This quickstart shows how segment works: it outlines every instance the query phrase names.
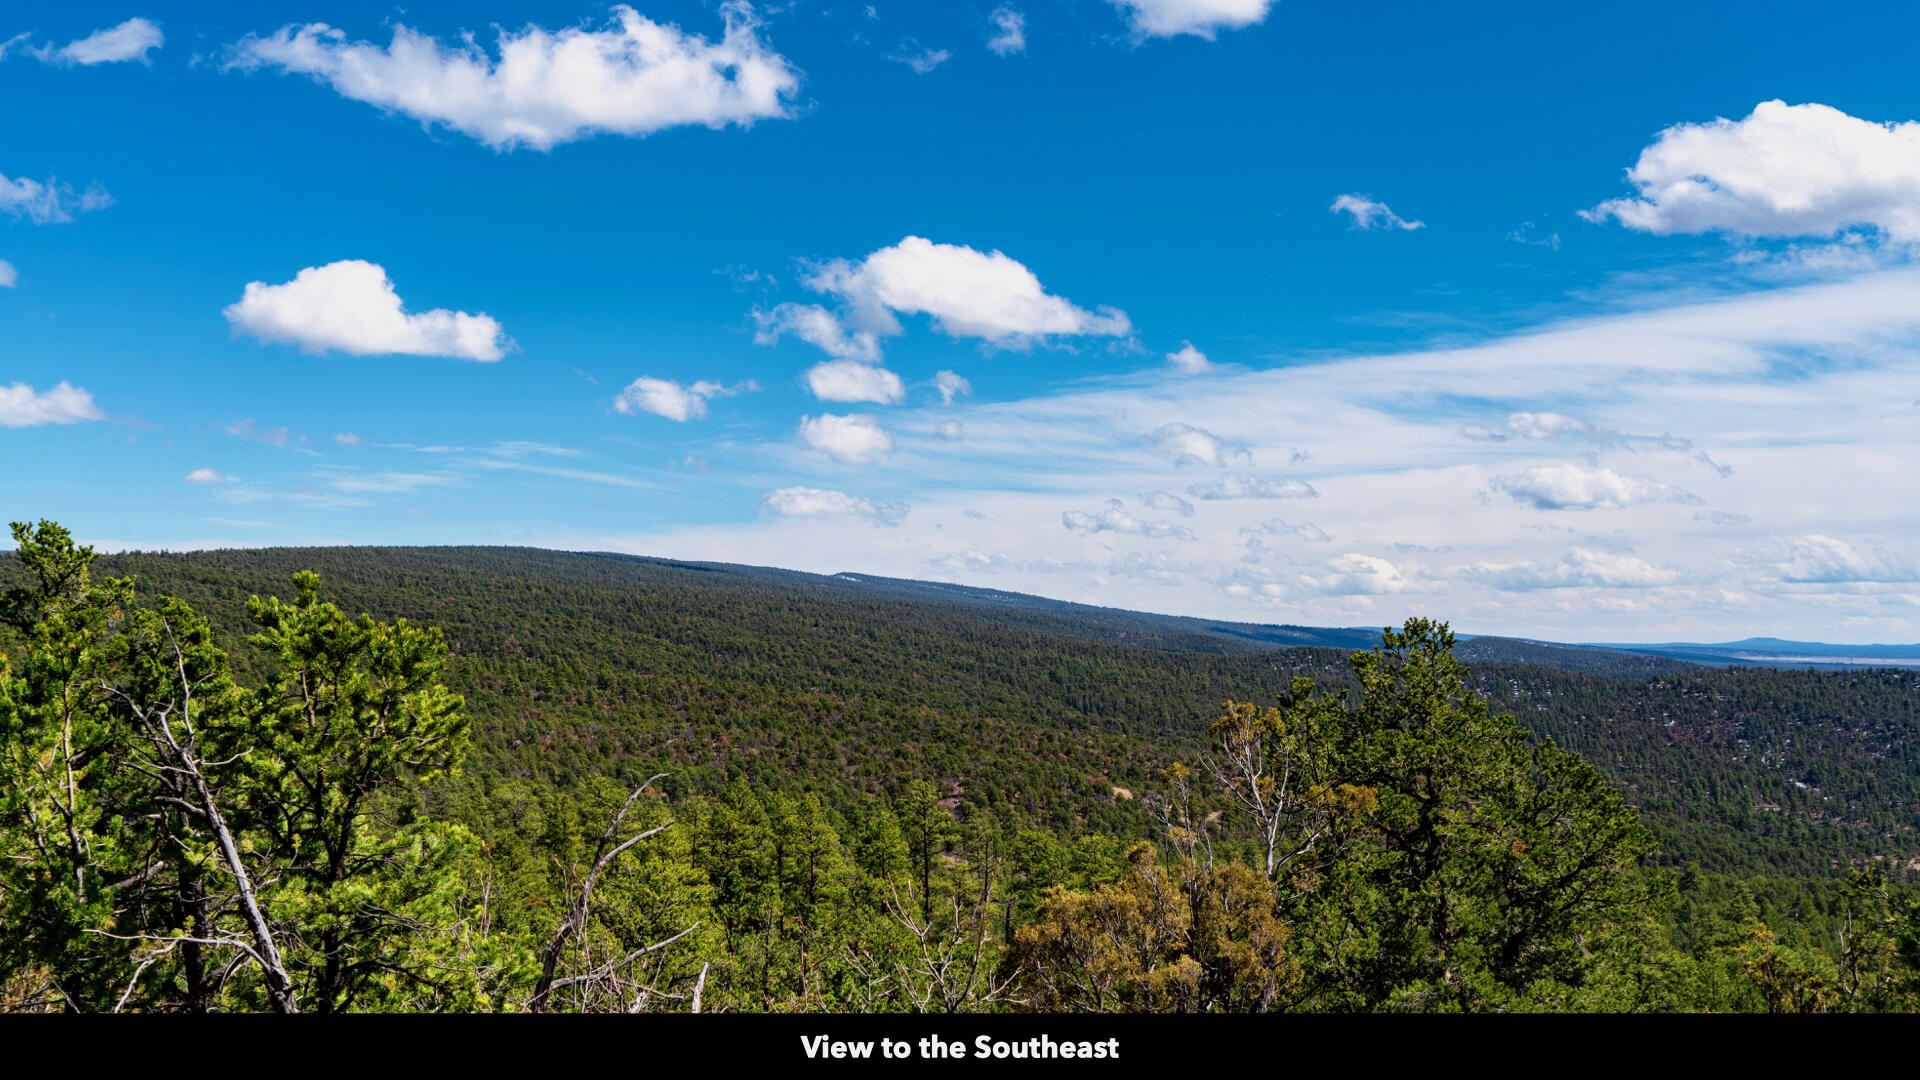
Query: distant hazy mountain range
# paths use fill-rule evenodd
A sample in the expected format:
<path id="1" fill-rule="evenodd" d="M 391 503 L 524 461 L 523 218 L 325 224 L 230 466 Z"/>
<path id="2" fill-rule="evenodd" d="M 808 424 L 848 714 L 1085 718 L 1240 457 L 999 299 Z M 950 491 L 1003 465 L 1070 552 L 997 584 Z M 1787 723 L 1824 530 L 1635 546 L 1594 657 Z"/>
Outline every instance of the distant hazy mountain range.
<path id="1" fill-rule="evenodd" d="M 1920 667 L 1920 645 L 1842 645 L 1763 638 L 1717 643 L 1567 643 L 1484 635 L 1462 635 L 1459 654 L 1468 661 L 1527 663 L 1560 669 L 1620 675 L 1651 675 L 1692 665 L 1716 667 L 1757 666 L 1788 668 Z M 1124 638 L 1130 625 L 1159 634 L 1170 632 L 1217 637 L 1243 646 L 1317 646 L 1347 649 L 1367 648 L 1379 642 L 1379 627 L 1313 627 L 1285 624 L 1257 624 L 1148 613 L 1065 602 L 1026 594 L 926 581 L 843 572 L 825 580 L 846 586 L 978 606 L 1058 614 L 1109 624 Z M 725 570 L 748 573 L 788 573 L 727 565 Z"/>
<path id="2" fill-rule="evenodd" d="M 1839 645 L 1768 638 L 1749 638 L 1738 641 L 1719 643 L 1676 643 L 1597 646 L 1649 655 L 1669 657 L 1712 666 L 1751 664 L 1779 667 L 1845 667 L 1920 666 L 1920 644 L 1894 645 Z"/>

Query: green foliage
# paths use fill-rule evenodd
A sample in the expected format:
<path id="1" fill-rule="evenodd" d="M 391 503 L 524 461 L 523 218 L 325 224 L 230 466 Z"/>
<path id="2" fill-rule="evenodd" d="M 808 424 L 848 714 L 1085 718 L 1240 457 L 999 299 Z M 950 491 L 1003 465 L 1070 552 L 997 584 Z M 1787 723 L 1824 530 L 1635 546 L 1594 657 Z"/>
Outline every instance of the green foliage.
<path id="1" fill-rule="evenodd" d="M 1895 878 L 1920 877 L 1920 673 L 1909 670 L 1791 671 L 1766 668 L 1702 669 L 1629 682 L 1528 667 L 1481 664 L 1469 676 L 1474 689 L 1516 712 L 1530 730 L 1584 756 L 1618 787 L 1662 837 L 1662 863 L 1750 875 L 1835 876 L 1872 866 Z"/>
<path id="2" fill-rule="evenodd" d="M 259 632 L 250 641 L 268 657 L 276 674 L 270 685 L 253 696 L 246 731 L 250 782 L 240 802 L 281 887 L 275 911 L 286 930 L 288 961 L 311 1008 L 326 1013 L 357 1008 L 367 996 L 468 994 L 414 927 L 450 923 L 460 864 L 474 855 L 477 843 L 462 826 L 393 820 L 370 828 L 375 796 L 404 778 L 422 783 L 456 768 L 466 754 L 469 722 L 463 700 L 438 682 L 447 654 L 440 630 L 352 617 L 318 598 L 319 576 L 306 572 L 294 575 L 298 601 L 252 598 L 246 607 Z"/>
<path id="3" fill-rule="evenodd" d="M 129 734 L 112 723 L 91 686 L 107 662 L 103 654 L 119 622 L 119 609 L 130 593 L 130 583 L 118 580 L 91 581 L 92 549 L 76 546 L 65 529 L 44 520 L 36 528 L 17 523 L 11 528 L 30 581 L 8 589 L 0 611 L 21 644 L 0 661 L 0 847 L 0 973 L 32 968 L 45 973 L 48 987 L 63 1002 L 107 997 L 129 968 L 125 952 L 101 935 L 119 926 L 117 892 L 136 876 L 166 838 L 142 816 L 149 803 L 147 779 L 113 767 L 130 750 Z"/>
<path id="4" fill-rule="evenodd" d="M 1065 836 L 1102 832 L 1131 840 L 1156 834 L 1142 801 L 1114 796 L 1114 787 L 1145 795 L 1170 761 L 1191 760 L 1208 745 L 1207 721 L 1227 698 L 1272 703 L 1303 675 L 1326 689 L 1359 689 L 1342 653 L 1166 630 L 1003 605 L 991 609 L 808 575 L 611 556 L 494 548 L 327 548 L 104 556 L 110 574 L 136 576 L 151 595 L 179 596 L 207 615 L 243 683 L 269 677 L 268 657 L 243 646 L 253 628 L 236 599 L 280 590 L 296 571 L 318 570 L 342 608 L 444 629 L 450 653 L 441 681 L 466 698 L 473 720 L 471 753 L 462 777 L 434 786 L 432 801 L 496 775 L 569 790 L 593 777 L 667 770 L 672 795 L 716 794 L 737 776 L 760 788 L 815 792 L 842 813 L 915 777 L 964 788 L 962 803 Z M 1524 728 L 1590 760 L 1662 839 L 1661 864 L 1745 875 L 1828 876 L 1874 864 L 1896 882 L 1920 873 L 1920 671 L 1707 670 L 1663 663 L 1651 676 L 1627 678 L 1483 660 L 1467 676 L 1470 688 L 1515 714 Z M 19 560 L 0 556 L 0 586 L 27 580 Z"/>
<path id="5" fill-rule="evenodd" d="M 1215 747 L 1202 769 L 1237 816 L 1196 827 L 1210 842 L 1194 843 L 1191 817 L 1165 818 L 1182 861 L 1164 874 L 1141 854 L 1124 886 L 1078 895 L 1056 890 L 1017 941 L 1028 987 L 1042 999 L 1078 1008 L 1132 1008 L 1146 999 L 1176 1008 L 1474 1010 L 1580 1007 L 1580 991 L 1604 972 L 1608 955 L 1594 946 L 1662 903 L 1666 891 L 1638 865 L 1656 846 L 1652 835 L 1589 765 L 1549 743 L 1534 744 L 1514 720 L 1469 691 L 1447 627 L 1418 619 L 1384 635 L 1380 649 L 1353 657 L 1358 700 L 1297 684 L 1270 710 L 1231 703 L 1212 729 Z M 1254 836 L 1258 878 L 1221 877 L 1213 862 L 1212 830 L 1231 835 L 1235 821 Z M 1208 902 L 1245 911 L 1228 947 L 1204 928 Z M 1104 935 L 1137 944 L 1110 956 L 1094 945 Z M 1251 971 L 1258 993 L 1236 989 Z M 1185 784 L 1185 770 L 1169 770 L 1169 781 Z M 1161 907 L 1179 907 L 1185 916 L 1161 916 Z"/>
<path id="6" fill-rule="evenodd" d="M 1189 860 L 1163 867 L 1150 845 L 1142 843 L 1129 852 L 1130 871 L 1120 880 L 1080 893 L 1056 886 L 1048 892 L 1032 921 L 1017 932 L 1006 955 L 1006 965 L 1020 976 L 1029 1006 L 1047 1012 L 1267 1012 L 1295 990 L 1302 973 L 1286 947 L 1291 931 L 1279 917 L 1273 885 L 1258 871 L 1238 863 L 1207 870 Z"/>
<path id="7" fill-rule="evenodd" d="M 1354 671 L 1363 692 L 1340 739 L 1343 760 L 1335 775 L 1375 793 L 1374 805 L 1335 863 L 1301 870 L 1316 879 L 1302 952 L 1343 975 L 1320 990 L 1328 1006 L 1474 1010 L 1525 1008 L 1553 1001 L 1563 987 L 1578 987 L 1590 979 L 1597 957 L 1588 943 L 1610 936 L 1623 915 L 1659 905 L 1663 891 L 1638 866 L 1658 846 L 1653 836 L 1591 766 L 1549 742 L 1533 743 L 1510 715 L 1492 713 L 1486 701 L 1466 688 L 1466 670 L 1452 654 L 1453 637 L 1446 627 L 1415 618 L 1401 631 L 1388 631 L 1379 650 L 1355 656 Z"/>
<path id="8" fill-rule="evenodd" d="M 203 1011 L 281 1008 L 269 971 L 285 969 L 288 1000 L 304 1011 L 528 1009 L 575 1011 L 961 1011 L 1037 1008 L 1190 1010 L 1901 1010 L 1920 1004 L 1920 904 L 1905 879 L 1911 841 L 1913 699 L 1920 685 L 1907 673 L 1671 672 L 1641 682 L 1494 664 L 1467 671 L 1445 626 L 1415 619 L 1345 665 L 1329 650 L 1258 651 L 1209 635 L 1027 611 L 989 612 L 771 573 L 505 549 L 333 550 L 96 558 L 56 525 L 15 526 L 19 555 L 0 564 L 0 1008 Z M 237 601 L 293 579 L 295 599 Z M 630 777 L 665 772 L 667 787 L 634 789 Z M 1754 799 L 1775 799 L 1779 811 L 1732 813 Z"/>
<path id="9" fill-rule="evenodd" d="M 298 605 L 256 600 L 250 605 L 280 676 L 271 686 L 251 692 L 238 685 L 207 621 L 177 597 L 135 607 L 128 579 L 91 580 L 93 554 L 56 526 L 13 526 L 20 560 L 34 580 L 8 591 L 5 608 L 19 639 L 20 670 L 0 682 L 7 794 L 0 806 L 6 975 L 33 969 L 69 1009 L 206 1009 L 304 1003 L 313 1009 L 470 1006 L 479 1001 L 473 977 L 448 960 L 463 874 L 480 849 L 469 831 L 456 823 L 375 819 L 382 794 L 457 766 L 467 741 L 461 701 L 435 681 L 446 652 L 437 632 L 350 618 L 317 598 L 318 578 L 302 575 Z"/>

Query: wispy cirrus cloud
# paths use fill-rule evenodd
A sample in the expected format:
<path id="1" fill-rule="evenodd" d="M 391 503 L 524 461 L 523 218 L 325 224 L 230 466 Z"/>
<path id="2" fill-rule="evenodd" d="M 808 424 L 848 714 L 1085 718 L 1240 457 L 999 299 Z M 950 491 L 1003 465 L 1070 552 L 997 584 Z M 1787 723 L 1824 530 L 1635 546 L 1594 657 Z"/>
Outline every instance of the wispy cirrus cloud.
<path id="1" fill-rule="evenodd" d="M 766 524 L 689 526 L 621 539 L 626 549 L 964 581 L 989 574 L 993 585 L 1094 603 L 1342 626 L 1412 611 L 1442 613 L 1464 630 L 1609 640 L 1698 638 L 1717 632 L 1844 636 L 1838 604 L 1867 605 L 1877 627 L 1920 614 L 1902 611 L 1900 582 L 1812 579 L 1890 577 L 1920 554 L 1907 535 L 1920 535 L 1920 483 L 1903 464 L 1920 446 L 1911 380 L 1920 370 L 1920 271 L 1883 270 L 1844 280 L 1569 320 L 1475 344 L 1371 355 L 1267 357 L 1196 380 L 1161 365 L 1022 399 L 933 401 L 889 415 L 893 447 L 867 498 L 913 500 L 915 514 L 884 534 L 834 530 L 831 517 L 797 538 Z M 1767 538 L 1815 535 L 1848 544 L 1869 568 L 1836 571 Z M 1708 445 L 1742 466 L 1702 488 L 1692 461 Z M 734 465 L 783 452 L 803 484 L 805 458 L 772 443 L 742 445 Z M 1135 551 L 1151 578 L 1112 570 Z M 1311 522 L 1272 510 L 1313 500 Z M 1869 506 L 1847 496 L 1863 486 L 1886 494 Z M 1156 562 L 1150 553 L 1171 544 L 1179 557 Z M 1286 463 L 1279 476 L 1245 463 Z M 1112 505 L 1114 490 L 1144 493 Z M 963 441 L 938 435 L 952 421 Z"/>
<path id="2" fill-rule="evenodd" d="M 471 461 L 471 467 L 483 471 L 508 471 L 525 473 L 547 478 L 571 480 L 594 485 L 608 486 L 640 491 L 657 491 L 666 486 L 658 480 L 603 470 L 554 466 L 513 458 L 484 458 Z"/>
<path id="3" fill-rule="evenodd" d="M 1386 204 L 1357 193 L 1348 193 L 1335 198 L 1329 208 L 1331 212 L 1348 214 L 1351 220 L 1351 228 L 1359 231 L 1374 230 L 1388 230 L 1411 231 L 1426 228 L 1423 221 L 1403 219 Z"/>
<path id="4" fill-rule="evenodd" d="M 0 172 L 0 212 L 38 224 L 70 223 L 77 215 L 105 208 L 113 203 L 111 195 L 103 188 L 96 184 L 78 193 L 69 185 L 52 178 L 42 181 L 21 177 L 9 178 Z"/>
<path id="5" fill-rule="evenodd" d="M 293 437 L 291 429 L 286 426 L 268 428 L 260 426 L 256 418 L 249 417 L 230 421 L 221 428 L 226 434 L 246 440 L 259 442 L 279 448 L 286 448 Z"/>
<path id="6" fill-rule="evenodd" d="M 0 59 L 15 51 L 30 55 L 44 63 L 62 66 L 92 66 L 106 63 L 127 62 L 150 63 L 150 53 L 162 47 L 165 39 L 160 27 L 148 18 L 134 17 L 112 27 L 99 30 L 61 46 L 48 45 L 32 46 L 30 34 L 21 34 L 0 44 Z"/>
<path id="7" fill-rule="evenodd" d="M 943 49 L 937 49 L 922 45 L 917 40 L 909 39 L 900 43 L 888 56 L 889 60 L 906 66 L 919 75 L 927 75 L 950 59 L 952 55 L 950 51 Z"/>
<path id="8" fill-rule="evenodd" d="M 393 471 L 352 471 L 340 470 L 327 473 L 327 484 L 335 491 L 356 495 L 409 494 L 428 488 L 458 485 L 458 477 L 449 474 Z"/>

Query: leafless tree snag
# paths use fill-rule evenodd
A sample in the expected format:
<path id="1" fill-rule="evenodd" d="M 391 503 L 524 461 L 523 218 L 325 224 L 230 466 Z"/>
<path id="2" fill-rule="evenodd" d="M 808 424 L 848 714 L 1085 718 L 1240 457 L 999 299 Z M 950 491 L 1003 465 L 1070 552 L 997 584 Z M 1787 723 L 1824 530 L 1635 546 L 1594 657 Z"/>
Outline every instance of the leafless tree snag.
<path id="1" fill-rule="evenodd" d="M 168 798 L 199 819 L 214 836 L 235 885 L 239 905 L 251 937 L 250 944 L 236 937 L 176 938 L 182 942 L 239 947 L 260 965 L 270 1001 L 276 1011 L 289 1014 L 300 1012 L 292 985 L 272 930 L 259 904 L 256 889 L 232 831 L 215 798 L 206 770 L 230 763 L 234 758 L 211 762 L 203 758 L 193 712 L 196 681 L 189 676 L 184 655 L 169 623 L 162 617 L 173 656 L 176 697 L 159 704 L 140 701 L 103 681 L 99 688 L 125 708 L 156 755 L 154 760 L 137 765 L 176 792 Z"/>
<path id="2" fill-rule="evenodd" d="M 653 997 L 676 998 L 680 995 L 663 993 L 647 983 L 626 978 L 624 972 L 639 959 L 662 951 L 699 928 L 697 923 L 661 941 L 640 948 L 577 974 L 563 977 L 557 973 L 568 944 L 585 930 L 591 916 L 593 891 L 604 871 L 623 853 L 674 825 L 672 820 L 615 843 L 624 819 L 641 795 L 667 774 L 654 775 L 632 792 L 611 819 L 598 842 L 593 861 L 581 881 L 576 899 L 542 954 L 542 972 L 526 1007 L 534 1013 L 548 1010 L 554 992 L 561 989 L 594 990 L 611 994 L 616 1002 L 627 1001 L 629 989 L 633 991 L 632 1003 L 624 1007 L 626 1011 L 639 1011 Z M 704 986 L 705 967 L 695 997 Z"/>

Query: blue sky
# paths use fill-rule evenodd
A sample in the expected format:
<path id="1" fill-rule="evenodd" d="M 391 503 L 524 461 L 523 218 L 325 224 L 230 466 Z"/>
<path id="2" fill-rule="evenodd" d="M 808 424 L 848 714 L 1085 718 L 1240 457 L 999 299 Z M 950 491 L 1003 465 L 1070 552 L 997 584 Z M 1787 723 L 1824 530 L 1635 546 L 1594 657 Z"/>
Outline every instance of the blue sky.
<path id="1" fill-rule="evenodd" d="M 1777 635 L 1853 642 L 1920 639 L 1914 450 L 1920 338 L 1920 115 L 1908 66 L 1859 44 L 1912 38 L 1920 13 L 1878 6 L 1616 4 L 1604 13 L 1521 4 L 1373 6 L 1227 0 L 726 4 L 651 0 L 631 8 L 571 3 L 149 5 L 0 15 L 0 290 L 0 494 L 11 518 L 55 518 L 108 549 L 330 543 L 526 543 L 950 580 L 1127 607 L 1269 621 L 1371 625 L 1428 612 L 1470 631 L 1609 641 Z"/>

